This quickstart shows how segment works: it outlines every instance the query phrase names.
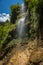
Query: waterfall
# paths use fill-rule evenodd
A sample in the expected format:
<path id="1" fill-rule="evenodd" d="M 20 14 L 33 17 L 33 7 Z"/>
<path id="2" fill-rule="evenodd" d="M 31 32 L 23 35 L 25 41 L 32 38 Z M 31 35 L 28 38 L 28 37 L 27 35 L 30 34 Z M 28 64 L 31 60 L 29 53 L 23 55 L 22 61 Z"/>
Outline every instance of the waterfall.
<path id="1" fill-rule="evenodd" d="M 18 21 L 17 31 L 18 29 L 17 33 L 18 31 L 18 37 L 21 38 L 22 37 L 24 32 L 23 33 L 24 28 L 25 16 L 23 16 L 25 13 L 25 8 L 24 4 L 22 4 L 20 10 L 22 16 L 21 17 Z"/>
<path id="2" fill-rule="evenodd" d="M 24 14 L 25 12 L 25 7 L 24 2 L 21 6 L 20 10 L 21 14 Z"/>

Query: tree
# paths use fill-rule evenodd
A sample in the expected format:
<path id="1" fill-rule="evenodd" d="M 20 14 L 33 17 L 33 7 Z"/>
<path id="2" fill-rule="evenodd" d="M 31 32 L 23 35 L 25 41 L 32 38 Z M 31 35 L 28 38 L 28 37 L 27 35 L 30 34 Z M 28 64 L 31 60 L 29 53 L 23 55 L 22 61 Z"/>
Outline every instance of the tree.
<path id="1" fill-rule="evenodd" d="M 10 7 L 11 11 L 11 23 L 15 23 L 17 19 L 18 14 L 19 16 L 20 10 L 20 5 L 18 4 L 14 5 L 13 5 Z"/>

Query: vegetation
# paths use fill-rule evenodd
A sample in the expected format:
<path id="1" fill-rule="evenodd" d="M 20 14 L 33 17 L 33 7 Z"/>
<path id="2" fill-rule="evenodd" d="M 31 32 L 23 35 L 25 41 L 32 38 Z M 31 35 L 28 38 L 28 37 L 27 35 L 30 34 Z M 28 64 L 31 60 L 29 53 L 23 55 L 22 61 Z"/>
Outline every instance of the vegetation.
<path id="1" fill-rule="evenodd" d="M 15 23 L 15 22 L 17 19 L 17 17 L 20 13 L 20 5 L 18 4 L 14 5 L 13 5 L 10 7 L 11 11 L 11 23 Z"/>
<path id="2" fill-rule="evenodd" d="M 9 43 L 11 43 L 9 42 L 13 39 L 12 36 L 13 33 L 13 37 L 14 37 L 14 33 L 13 32 L 16 28 L 17 26 L 17 22 L 16 24 L 17 17 L 20 13 L 20 9 L 19 11 L 20 7 L 20 5 L 18 4 L 14 5 L 13 5 L 9 8 L 11 9 L 11 13 L 10 17 L 11 17 L 9 22 L 8 19 L 5 23 L 1 22 L 3 23 L 0 23 L 0 49 L 5 43 L 5 45 Z M 11 35 L 10 32 L 12 32 Z M 14 23 L 15 23 L 15 24 L 14 25 Z"/>
<path id="3" fill-rule="evenodd" d="M 24 0 L 25 4 L 28 7 L 28 13 L 30 14 L 28 16 L 29 16 L 29 21 L 30 21 L 31 25 L 30 25 L 30 34 L 31 34 L 30 37 L 32 37 L 33 39 L 34 35 L 35 35 L 35 37 L 39 35 L 39 32 L 40 32 L 40 34 L 42 34 L 42 28 L 43 28 L 42 24 L 43 25 L 43 4 L 42 4 L 43 3 L 43 0 L 40 0 L 40 1 L 39 0 Z M 39 30 L 41 30 L 39 31 Z M 41 28 L 41 29 L 40 29 Z M 38 33 L 38 34 L 37 33 Z M 38 38 L 39 38 L 39 37 Z"/>
<path id="4" fill-rule="evenodd" d="M 40 0 L 24 0 L 25 6 L 28 8 L 26 8 L 28 11 L 28 23 L 30 21 L 29 25 L 26 26 L 29 27 L 28 31 L 29 39 L 34 40 L 36 37 L 37 36 L 39 35 L 37 33 L 39 32 L 39 28 L 40 30 L 42 29 L 43 25 L 42 27 L 43 23 L 43 22 L 40 21 L 43 21 L 43 3 L 42 5 L 43 1 L 42 0 L 38 1 Z M 10 32 L 14 29 L 16 29 L 17 23 L 16 24 L 17 18 L 18 16 L 19 18 L 20 12 L 20 5 L 18 4 L 14 5 L 13 5 L 9 8 L 11 9 L 11 13 L 10 18 L 11 16 L 10 21 L 11 22 L 7 21 L 7 23 L 1 24 L 0 25 L 0 46 L 4 44 L 3 43 L 7 42 L 8 40 L 7 39 L 10 35 L 12 38 L 13 31 L 12 34 L 9 34 L 9 32 Z M 41 33 L 42 33 L 42 32 L 41 31 Z M 40 28 L 41 28 L 41 29 L 40 29 Z"/>
<path id="5" fill-rule="evenodd" d="M 38 29 L 43 27 L 43 25 L 42 27 L 43 23 L 43 22 L 41 24 L 41 21 L 43 21 L 43 4 L 42 5 L 43 1 L 42 0 L 38 1 L 40 0 L 24 0 L 25 6 L 27 7 L 28 13 L 28 20 L 29 18 L 28 23 L 30 21 L 28 33 L 29 37 L 30 35 L 30 39 L 32 39 L 32 40 L 36 38 L 37 34 L 37 32 L 40 30 Z M 19 17 L 20 13 L 20 5 L 18 4 L 14 5 L 13 5 L 10 7 L 11 11 L 11 16 L 10 14 L 11 18 L 9 19 L 11 19 L 9 23 L 9 21 L 6 23 L 2 25 L 1 23 L 0 25 L 0 45 L 1 45 L 7 41 L 6 39 L 9 37 L 9 32 L 11 32 L 15 27 L 16 29 L 16 25 L 17 17 Z M 13 35 L 13 32 L 12 33 Z"/>
<path id="6" fill-rule="evenodd" d="M 37 0 L 24 0 L 24 3 L 25 1 L 27 8 L 28 6 L 28 14 L 29 12 L 28 16 L 30 23 L 30 30 L 29 31 L 30 35 L 30 39 L 33 40 L 35 39 L 37 35 L 38 25 L 39 21 L 38 20 L 38 15 L 37 10 L 39 1 Z"/>
<path id="7" fill-rule="evenodd" d="M 40 62 L 41 63 L 43 60 L 42 60 L 42 57 L 43 55 L 41 55 L 41 53 L 42 51 L 40 51 L 40 48 L 36 49 L 37 48 L 37 42 L 36 42 L 37 41 L 36 38 L 39 38 L 39 36 L 41 36 L 41 40 L 43 40 L 43 0 L 24 0 L 24 3 L 26 7 L 26 11 L 27 13 L 25 14 L 26 15 L 25 23 L 24 24 L 25 24 L 25 28 L 26 30 L 23 30 L 25 32 L 25 36 L 22 38 L 22 40 L 17 38 L 18 37 L 18 34 L 16 35 L 17 32 L 16 31 L 17 31 L 17 23 L 18 23 L 18 18 L 20 18 L 21 14 L 20 14 L 20 4 L 16 4 L 16 5 L 11 5 L 10 10 L 11 10 L 11 13 L 10 13 L 10 21 L 8 21 L 6 23 L 2 24 L 0 23 L 0 56 L 3 57 L 6 54 L 7 51 L 9 51 L 10 48 L 12 48 L 14 46 L 16 47 L 17 46 L 16 51 L 17 51 L 17 48 L 18 48 L 18 51 L 20 48 L 24 48 L 22 49 L 23 50 L 23 54 L 24 54 L 24 49 L 26 49 L 25 52 L 26 52 L 26 50 L 27 50 L 27 54 L 28 54 L 28 50 L 30 51 L 30 52 L 33 51 L 32 53 L 33 53 L 32 57 L 30 58 L 30 63 L 33 63 L 32 65 L 34 64 L 34 65 L 37 65 L 37 64 L 34 64 L 35 63 L 37 62 L 38 59 L 38 63 Z M 20 48 L 18 48 L 18 45 L 20 46 Z M 40 61 L 40 57 L 41 57 L 41 61 Z M 40 43 L 38 42 L 38 44 Z M 27 46 L 25 46 L 27 44 Z M 26 48 L 28 48 L 28 50 Z M 3 55 L 1 56 L 1 54 Z M 35 59 L 34 57 L 36 57 Z M 42 45 L 43 46 L 43 44 Z M 34 51 L 33 50 L 34 49 Z M 3 50 L 5 50 L 3 51 Z M 6 51 L 6 50 L 8 50 Z M 35 52 L 35 51 L 37 51 Z M 2 53 L 2 52 L 4 52 Z M 25 23 L 26 23 L 26 24 Z M 26 32 L 25 31 L 26 31 Z M 30 43 L 29 43 L 30 42 Z M 21 45 L 21 46 L 20 45 Z M 15 50 L 15 49 L 14 50 Z M 30 49 L 30 50 L 29 49 Z M 4 51 L 5 51 L 5 52 Z M 37 52 L 37 53 L 36 52 Z M 24 58 L 24 57 L 23 57 Z M 21 59 L 20 59 L 21 60 Z M 17 64 L 18 65 L 18 64 Z M 29 65 L 30 65 L 30 64 Z"/>
<path id="8" fill-rule="evenodd" d="M 0 48 L 4 45 L 2 44 L 7 44 L 10 40 L 9 36 L 12 36 L 8 33 L 10 32 L 14 29 L 16 28 L 16 24 L 11 24 L 9 21 L 5 23 L 3 24 L 5 25 L 1 24 L 0 25 Z M 9 37 L 9 41 L 7 40 Z"/>
<path id="9" fill-rule="evenodd" d="M 8 35 L 9 27 L 10 29 L 10 25 L 11 24 L 7 23 L 3 25 L 0 24 L 0 44 L 1 46 L 4 42 L 5 44 L 5 41 Z"/>

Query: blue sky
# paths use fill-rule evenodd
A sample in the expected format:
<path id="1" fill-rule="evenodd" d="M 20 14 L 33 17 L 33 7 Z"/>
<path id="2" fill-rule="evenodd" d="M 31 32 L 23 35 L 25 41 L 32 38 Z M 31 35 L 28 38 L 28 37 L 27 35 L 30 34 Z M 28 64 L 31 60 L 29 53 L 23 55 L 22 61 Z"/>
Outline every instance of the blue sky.
<path id="1" fill-rule="evenodd" d="M 23 0 L 0 0 L 0 13 L 8 13 L 6 14 L 10 13 L 10 6 L 13 4 L 17 4 L 18 3 L 22 4 L 23 2 Z"/>

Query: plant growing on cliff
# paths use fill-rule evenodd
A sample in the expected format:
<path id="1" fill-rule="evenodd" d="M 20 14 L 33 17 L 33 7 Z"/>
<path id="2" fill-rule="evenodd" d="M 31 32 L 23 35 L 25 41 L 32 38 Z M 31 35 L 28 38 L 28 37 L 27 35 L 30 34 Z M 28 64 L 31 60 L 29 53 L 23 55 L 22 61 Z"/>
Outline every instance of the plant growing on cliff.
<path id="1" fill-rule="evenodd" d="M 38 28 L 38 21 L 39 23 L 38 19 L 38 15 L 37 10 L 39 2 L 39 0 L 24 0 L 24 1 L 28 7 L 28 15 L 29 13 L 28 17 L 30 22 L 30 28 L 29 32 L 30 34 L 30 38 L 33 39 L 36 37 Z"/>

